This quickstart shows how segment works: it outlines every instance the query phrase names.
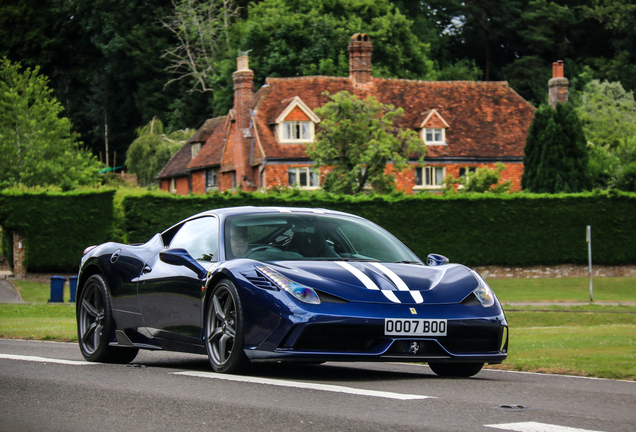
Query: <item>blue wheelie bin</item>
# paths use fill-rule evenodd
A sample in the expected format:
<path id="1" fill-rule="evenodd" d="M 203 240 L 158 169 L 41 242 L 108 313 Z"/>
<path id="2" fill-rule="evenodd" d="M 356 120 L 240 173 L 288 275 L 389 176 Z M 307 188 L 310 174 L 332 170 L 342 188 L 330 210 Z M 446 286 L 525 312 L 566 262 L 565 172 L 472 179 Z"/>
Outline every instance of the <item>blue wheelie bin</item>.
<path id="1" fill-rule="evenodd" d="M 70 302 L 75 302 L 76 300 L 77 283 L 78 277 L 76 276 L 70 276 L 68 280 L 69 280 L 70 294 Z"/>
<path id="2" fill-rule="evenodd" d="M 62 276 L 50 276 L 50 298 L 49 303 L 59 303 L 63 302 L 63 295 L 64 287 L 66 280 L 66 278 Z"/>

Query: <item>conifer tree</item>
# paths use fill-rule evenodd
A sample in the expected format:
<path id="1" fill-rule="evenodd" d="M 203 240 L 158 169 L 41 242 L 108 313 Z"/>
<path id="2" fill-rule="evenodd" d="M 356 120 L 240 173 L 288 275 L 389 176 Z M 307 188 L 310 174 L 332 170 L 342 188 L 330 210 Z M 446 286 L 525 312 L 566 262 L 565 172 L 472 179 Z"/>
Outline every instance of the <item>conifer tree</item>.
<path id="1" fill-rule="evenodd" d="M 548 105 L 542 105 L 535 111 L 535 115 L 530 127 L 526 141 L 523 160 L 524 170 L 521 181 L 521 187 L 525 190 L 532 190 L 535 182 L 538 167 L 541 159 L 542 149 L 542 144 L 545 140 L 545 132 L 548 121 L 552 116 L 552 108 Z"/>
<path id="2" fill-rule="evenodd" d="M 590 189 L 592 184 L 589 169 L 589 158 L 587 152 L 587 142 L 579 120 L 571 105 L 558 103 L 556 110 L 548 105 L 541 106 L 537 111 L 529 131 L 524 152 L 524 173 L 522 179 L 522 189 L 537 193 L 557 193 L 561 192 L 572 193 Z"/>

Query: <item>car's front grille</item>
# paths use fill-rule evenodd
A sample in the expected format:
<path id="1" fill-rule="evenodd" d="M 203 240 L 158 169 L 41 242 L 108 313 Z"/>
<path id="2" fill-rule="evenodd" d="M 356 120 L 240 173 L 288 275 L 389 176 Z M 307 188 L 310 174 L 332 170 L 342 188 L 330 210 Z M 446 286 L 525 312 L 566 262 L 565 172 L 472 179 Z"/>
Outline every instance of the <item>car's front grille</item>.
<path id="1" fill-rule="evenodd" d="M 366 352 L 375 346 L 383 336 L 381 327 L 364 325 L 344 324 L 316 324 L 312 325 L 307 325 L 293 346 L 293 350 L 306 351 L 335 352 Z"/>
<path id="2" fill-rule="evenodd" d="M 473 327 L 460 327 L 450 326 L 448 332 L 448 336 L 437 339 L 443 347 L 450 352 L 458 354 L 462 353 L 484 353 L 497 352 L 499 345 L 499 333 L 495 328 Z"/>

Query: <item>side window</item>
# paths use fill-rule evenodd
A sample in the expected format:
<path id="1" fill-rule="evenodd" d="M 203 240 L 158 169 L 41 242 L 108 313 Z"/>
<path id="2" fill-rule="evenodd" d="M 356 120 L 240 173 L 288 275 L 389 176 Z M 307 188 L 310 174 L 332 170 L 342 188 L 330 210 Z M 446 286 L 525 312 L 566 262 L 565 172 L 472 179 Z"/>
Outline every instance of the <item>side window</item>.
<path id="1" fill-rule="evenodd" d="M 218 220 L 214 217 L 203 217 L 188 222 L 183 225 L 176 234 L 170 244 L 170 249 L 178 248 L 182 248 L 187 250 L 191 256 L 197 260 L 214 261 L 218 261 Z"/>

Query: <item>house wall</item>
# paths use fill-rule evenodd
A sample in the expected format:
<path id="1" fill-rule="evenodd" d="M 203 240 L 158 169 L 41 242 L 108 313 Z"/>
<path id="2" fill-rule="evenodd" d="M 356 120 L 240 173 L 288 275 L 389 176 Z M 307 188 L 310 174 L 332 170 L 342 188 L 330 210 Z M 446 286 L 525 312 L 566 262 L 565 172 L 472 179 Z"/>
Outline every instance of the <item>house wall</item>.
<path id="1" fill-rule="evenodd" d="M 160 190 L 167 191 L 168 193 L 170 185 L 170 180 L 168 179 L 161 179 L 160 182 Z"/>
<path id="2" fill-rule="evenodd" d="M 264 184 L 260 187 L 265 187 L 288 186 L 288 169 L 291 167 L 311 167 L 313 164 L 291 164 L 289 165 L 267 165 L 265 169 Z M 409 194 L 414 192 L 415 178 L 414 165 L 407 169 L 397 174 L 393 173 L 393 165 L 389 163 L 384 171 L 388 174 L 395 174 L 397 189 Z M 509 163 L 504 165 L 506 169 L 501 172 L 501 182 L 512 180 L 512 184 L 511 191 L 521 191 L 521 177 L 523 173 L 523 163 Z M 496 169 L 495 163 L 491 163 L 481 164 L 477 163 L 443 164 L 430 163 L 426 166 L 446 166 L 446 175 L 451 175 L 457 179 L 461 168 L 473 167 L 480 168 Z M 325 169 L 321 169 L 321 185 L 325 173 Z"/>
<path id="3" fill-rule="evenodd" d="M 188 177 L 180 177 L 176 179 L 176 193 L 179 195 L 188 195 L 189 191 L 189 184 Z"/>
<path id="4" fill-rule="evenodd" d="M 257 187 L 273 188 L 281 186 L 288 187 L 288 169 L 292 167 L 312 167 L 314 164 L 290 164 L 288 165 L 265 165 L 263 177 L 259 177 L 259 167 L 253 168 L 253 177 L 256 181 Z M 397 189 L 408 194 L 420 191 L 424 189 L 414 189 L 415 175 L 414 169 L 417 165 L 412 164 L 410 168 L 396 174 L 394 173 L 392 164 L 388 164 L 385 170 L 386 174 L 395 174 Z M 521 191 L 521 179 L 524 167 L 522 163 L 507 163 L 501 174 L 501 182 L 512 180 L 511 192 Z M 452 175 L 455 179 L 459 177 L 460 168 L 466 168 L 470 167 L 496 169 L 495 163 L 488 163 L 484 164 L 474 163 L 442 164 L 428 163 L 427 166 L 446 166 L 446 175 Z M 205 170 L 193 171 L 191 175 L 192 188 L 191 192 L 195 194 L 205 194 Z M 231 172 L 220 173 L 218 191 L 221 192 L 233 189 Z M 188 177 L 178 177 L 177 182 L 177 195 L 188 195 L 189 191 Z M 169 191 L 170 181 L 163 179 L 160 186 L 162 190 Z M 325 167 L 321 171 L 321 185 L 324 181 Z M 261 184 L 260 178 L 262 178 L 264 184 Z"/>
<path id="5" fill-rule="evenodd" d="M 176 178 L 176 194 L 181 195 L 188 195 L 190 191 L 189 188 L 189 184 L 188 177 L 185 176 Z M 171 179 L 160 179 L 160 189 L 164 191 L 170 192 L 170 187 Z"/>
<path id="6" fill-rule="evenodd" d="M 193 171 L 191 174 L 192 193 L 197 194 L 204 194 L 206 191 L 206 187 L 205 170 L 200 170 L 198 171 Z"/>

